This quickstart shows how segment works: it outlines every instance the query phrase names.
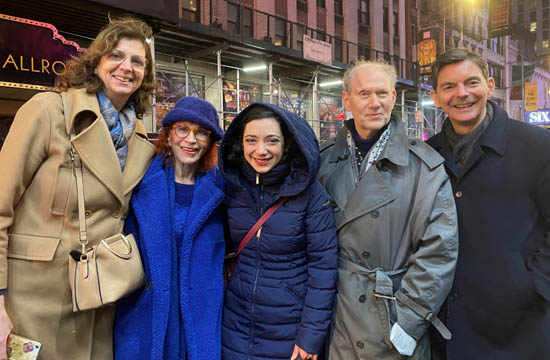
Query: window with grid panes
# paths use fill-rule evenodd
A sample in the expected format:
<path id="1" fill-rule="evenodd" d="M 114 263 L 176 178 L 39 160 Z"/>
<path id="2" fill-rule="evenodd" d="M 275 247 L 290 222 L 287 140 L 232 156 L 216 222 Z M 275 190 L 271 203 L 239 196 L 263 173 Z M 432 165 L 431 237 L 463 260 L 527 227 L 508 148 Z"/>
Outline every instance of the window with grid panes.
<path id="1" fill-rule="evenodd" d="M 228 32 L 234 34 L 240 34 L 240 15 L 239 6 L 235 4 L 229 3 L 227 3 L 227 18 Z"/>
<path id="2" fill-rule="evenodd" d="M 359 23 L 368 26 L 370 23 L 370 1 L 368 0 L 359 0 Z"/>
<path id="3" fill-rule="evenodd" d="M 286 23 L 283 19 L 276 18 L 275 21 L 275 39 L 274 44 L 280 46 L 286 46 Z"/>
<path id="4" fill-rule="evenodd" d="M 388 15 L 389 17 L 389 12 L 387 7 L 384 7 L 383 10 L 383 29 L 384 33 L 388 33 L 389 31 L 389 20 Z"/>
<path id="5" fill-rule="evenodd" d="M 199 8 L 200 0 L 182 0 L 181 5 L 182 3 L 182 19 L 195 22 L 200 22 L 200 15 Z"/>

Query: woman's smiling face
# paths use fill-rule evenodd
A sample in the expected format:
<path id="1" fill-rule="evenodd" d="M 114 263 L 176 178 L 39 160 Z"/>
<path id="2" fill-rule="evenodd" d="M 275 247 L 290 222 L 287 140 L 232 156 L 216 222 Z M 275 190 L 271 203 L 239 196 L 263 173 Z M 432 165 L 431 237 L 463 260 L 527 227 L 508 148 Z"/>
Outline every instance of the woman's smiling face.
<path id="1" fill-rule="evenodd" d="M 119 110 L 124 106 L 129 98 L 141 85 L 144 78 L 145 69 L 147 62 L 145 48 L 141 41 L 136 39 L 121 38 L 113 50 L 109 53 L 104 55 L 97 66 L 97 75 L 102 81 L 104 86 L 103 90 L 115 107 Z"/>
<path id="2" fill-rule="evenodd" d="M 276 119 L 272 118 L 266 118 L 253 120 L 246 124 L 243 135 L 243 147 L 245 160 L 249 163 L 256 172 L 263 174 L 268 172 L 280 162 L 284 152 L 284 140 L 280 125 Z"/>

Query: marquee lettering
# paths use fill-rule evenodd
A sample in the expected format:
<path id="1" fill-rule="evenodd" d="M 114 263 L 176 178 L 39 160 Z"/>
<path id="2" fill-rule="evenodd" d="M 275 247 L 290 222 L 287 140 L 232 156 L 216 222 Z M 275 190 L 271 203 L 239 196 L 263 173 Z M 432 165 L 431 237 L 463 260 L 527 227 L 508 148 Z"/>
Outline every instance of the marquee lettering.
<path id="1" fill-rule="evenodd" d="M 13 54 L 9 54 L 3 62 L 2 69 L 10 69 L 18 71 L 40 73 L 45 74 L 49 74 L 62 75 L 66 70 L 66 66 L 64 62 L 57 60 L 50 64 L 50 61 L 47 59 L 35 59 L 34 57 L 26 58 L 23 56 L 19 56 L 18 61 L 16 59 Z"/>

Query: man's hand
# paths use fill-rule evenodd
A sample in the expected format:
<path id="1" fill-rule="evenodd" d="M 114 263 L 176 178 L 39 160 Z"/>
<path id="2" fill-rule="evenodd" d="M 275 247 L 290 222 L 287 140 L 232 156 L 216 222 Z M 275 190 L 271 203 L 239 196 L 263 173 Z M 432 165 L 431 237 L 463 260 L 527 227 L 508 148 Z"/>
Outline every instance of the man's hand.
<path id="1" fill-rule="evenodd" d="M 310 354 L 303 350 L 295 344 L 294 349 L 292 355 L 290 359 L 291 360 L 295 360 L 304 359 L 302 360 L 308 359 L 317 360 L 318 356 L 317 354 Z"/>
<path id="2" fill-rule="evenodd" d="M 11 320 L 9 318 L 7 313 L 5 309 L 4 299 L 4 295 L 0 295 L 0 360 L 7 360 L 7 349 L 6 345 L 8 336 L 10 334 L 13 327 Z"/>

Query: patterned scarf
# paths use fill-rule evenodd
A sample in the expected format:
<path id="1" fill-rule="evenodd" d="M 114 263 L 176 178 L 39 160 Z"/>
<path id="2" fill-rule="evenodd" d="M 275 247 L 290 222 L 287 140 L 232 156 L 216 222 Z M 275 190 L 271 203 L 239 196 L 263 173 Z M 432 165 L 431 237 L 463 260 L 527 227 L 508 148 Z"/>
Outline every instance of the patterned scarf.
<path id="1" fill-rule="evenodd" d="M 354 170 L 356 177 L 356 185 L 360 179 L 367 171 L 372 164 L 374 164 L 384 149 L 389 139 L 391 131 L 390 130 L 391 125 L 388 125 L 381 135 L 377 142 L 373 145 L 369 152 L 367 156 L 363 161 L 360 168 L 354 166 Z M 354 141 L 350 131 L 348 131 L 347 138 L 347 142 L 349 151 L 352 156 L 352 158 L 356 158 L 355 150 Z"/>
<path id="2" fill-rule="evenodd" d="M 121 111 L 117 111 L 109 99 L 102 91 L 98 91 L 97 94 L 101 113 L 105 120 L 109 129 L 112 140 L 115 147 L 122 171 L 124 170 L 128 151 L 128 142 L 135 129 L 136 123 L 136 114 L 133 105 L 127 103 Z"/>

